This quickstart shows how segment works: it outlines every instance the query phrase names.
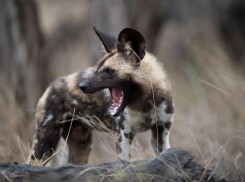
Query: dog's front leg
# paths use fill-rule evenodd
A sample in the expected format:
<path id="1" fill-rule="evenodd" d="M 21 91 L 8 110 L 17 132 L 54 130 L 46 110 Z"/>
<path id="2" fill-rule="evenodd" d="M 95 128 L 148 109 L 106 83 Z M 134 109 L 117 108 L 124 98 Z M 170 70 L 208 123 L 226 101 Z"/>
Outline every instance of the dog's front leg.
<path id="1" fill-rule="evenodd" d="M 119 128 L 118 131 L 118 135 L 116 143 L 116 149 L 118 156 L 118 158 L 122 161 L 127 161 L 127 162 L 129 161 L 130 153 L 131 144 L 134 137 L 135 136 L 134 133 L 130 132 L 126 132 L 123 128 Z"/>
<path id="2" fill-rule="evenodd" d="M 151 143 L 154 150 L 157 155 L 163 151 L 170 148 L 169 139 L 169 131 L 171 124 L 172 123 L 168 122 L 163 125 L 154 125 L 151 129 L 151 134 L 152 132 L 151 139 Z"/>

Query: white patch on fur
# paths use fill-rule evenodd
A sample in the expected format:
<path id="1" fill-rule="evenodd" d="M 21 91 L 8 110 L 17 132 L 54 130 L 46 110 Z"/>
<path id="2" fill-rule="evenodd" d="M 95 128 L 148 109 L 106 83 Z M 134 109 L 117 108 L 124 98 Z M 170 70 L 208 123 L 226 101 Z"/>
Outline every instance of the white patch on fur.
<path id="1" fill-rule="evenodd" d="M 43 126 L 45 126 L 49 121 L 53 119 L 53 114 L 49 114 L 42 125 Z"/>
<path id="2" fill-rule="evenodd" d="M 126 108 L 125 111 L 125 115 L 124 113 L 125 119 L 125 120 L 123 124 L 124 124 L 124 132 L 129 133 L 133 130 L 133 131 L 137 133 L 137 132 L 146 131 L 142 128 L 141 127 L 141 123 L 144 122 L 145 122 L 146 114 L 143 114 L 142 112 L 130 110 L 131 109 Z"/>
<path id="3" fill-rule="evenodd" d="M 162 108 L 165 112 L 167 108 L 167 104 L 166 101 L 163 101 L 162 106 Z"/>
<path id="4" fill-rule="evenodd" d="M 91 76 L 93 73 L 94 68 L 92 67 L 90 67 L 86 69 L 83 74 L 82 77 L 83 78 L 85 79 Z"/>
<path id="5" fill-rule="evenodd" d="M 173 114 L 167 114 L 165 111 L 167 107 L 165 100 L 161 105 L 157 107 L 157 113 L 159 120 L 163 121 L 165 123 L 170 121 L 171 123 L 173 120 Z"/>
<path id="6" fill-rule="evenodd" d="M 172 123 L 174 120 L 174 115 L 173 113 L 170 121 Z"/>
<path id="7" fill-rule="evenodd" d="M 170 148 L 169 139 L 169 131 L 165 129 L 162 137 L 164 138 L 162 138 L 163 142 L 163 150 L 169 149 Z"/>
<path id="8" fill-rule="evenodd" d="M 120 134 L 122 138 L 122 141 L 120 143 L 120 147 L 122 151 L 119 155 L 118 153 L 118 157 L 123 160 L 128 161 L 129 161 L 130 145 L 129 139 L 125 137 L 124 132 L 123 130 L 120 130 Z"/>
<path id="9" fill-rule="evenodd" d="M 108 102 L 112 101 L 111 100 L 111 95 L 109 89 L 103 89 L 102 91 L 105 97 L 105 100 Z M 110 107 L 109 106 L 106 112 L 107 115 L 111 115 Z"/>
<path id="10" fill-rule="evenodd" d="M 36 138 L 33 143 L 34 143 L 35 146 L 38 142 L 38 140 Z"/>
<path id="11" fill-rule="evenodd" d="M 72 99 L 74 100 L 70 103 L 72 104 L 75 105 L 79 104 L 78 103 L 76 99 Z"/>
<path id="12" fill-rule="evenodd" d="M 109 89 L 103 89 L 102 91 L 105 97 L 107 98 L 111 98 L 111 95 Z"/>
<path id="13" fill-rule="evenodd" d="M 64 113 L 62 117 L 64 121 L 65 120 L 66 120 L 68 113 Z"/>

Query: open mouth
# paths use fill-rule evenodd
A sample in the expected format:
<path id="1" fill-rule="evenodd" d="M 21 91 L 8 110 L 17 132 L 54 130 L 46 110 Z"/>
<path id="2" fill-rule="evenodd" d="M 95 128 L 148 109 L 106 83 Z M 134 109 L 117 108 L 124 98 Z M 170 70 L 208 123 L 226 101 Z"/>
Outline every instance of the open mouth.
<path id="1" fill-rule="evenodd" d="M 121 88 L 111 88 L 110 91 L 112 99 L 112 104 L 110 110 L 112 116 L 118 115 L 124 108 L 123 109 L 124 97 L 125 97 L 124 92 Z"/>

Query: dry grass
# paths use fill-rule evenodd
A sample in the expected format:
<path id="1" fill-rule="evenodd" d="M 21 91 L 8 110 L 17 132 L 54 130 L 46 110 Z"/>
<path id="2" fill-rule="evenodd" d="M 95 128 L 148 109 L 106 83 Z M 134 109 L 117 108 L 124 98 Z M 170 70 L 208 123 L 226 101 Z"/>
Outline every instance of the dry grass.
<path id="1" fill-rule="evenodd" d="M 156 43 L 155 54 L 164 64 L 172 82 L 175 108 L 175 120 L 171 130 L 170 139 L 171 147 L 185 149 L 191 152 L 196 158 L 200 162 L 204 164 L 208 167 L 213 166 L 215 170 L 227 178 L 241 181 L 245 179 L 245 94 L 244 70 L 237 65 L 232 64 L 231 58 L 225 51 L 213 24 L 200 25 L 195 22 L 189 21 L 190 25 L 180 25 L 171 22 L 168 24 Z M 30 146 L 34 132 L 34 120 L 35 108 L 29 108 L 29 110 L 23 110 L 22 106 L 16 102 L 15 95 L 15 90 L 8 84 L 8 80 L 1 75 L 0 80 L 1 89 L 0 100 L 0 161 L 17 161 L 23 164 L 28 155 Z M 83 69 L 89 65 L 89 56 L 86 45 L 81 42 L 73 45 L 69 45 L 52 55 L 51 67 L 54 77 L 65 75 L 77 70 L 78 65 Z M 93 136 L 94 142 L 92 146 L 92 151 L 89 160 L 89 164 L 95 164 L 116 161 L 116 156 L 114 142 L 115 138 L 108 134 L 101 132 L 95 131 Z M 149 142 L 150 132 L 138 134 L 132 144 L 132 160 L 138 160 L 150 158 L 155 156 Z M 29 125 L 24 125 L 27 119 L 30 120 Z M 25 118 L 26 112 L 32 118 Z M 47 26 L 46 20 L 42 19 L 43 23 Z M 51 13 L 49 17 L 56 18 Z M 189 29 L 194 26 L 199 29 Z M 81 56 L 86 56 L 82 61 Z M 67 60 L 71 60 L 68 64 Z M 58 157 L 58 165 L 60 160 Z"/>

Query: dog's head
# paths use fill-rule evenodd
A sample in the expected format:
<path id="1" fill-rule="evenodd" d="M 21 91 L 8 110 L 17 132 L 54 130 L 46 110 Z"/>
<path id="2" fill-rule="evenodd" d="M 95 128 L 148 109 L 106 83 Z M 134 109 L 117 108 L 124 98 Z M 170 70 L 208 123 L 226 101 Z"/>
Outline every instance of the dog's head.
<path id="1" fill-rule="evenodd" d="M 117 39 L 112 36 L 102 32 L 95 27 L 93 28 L 100 39 L 107 53 L 103 59 L 98 63 L 97 68 L 93 75 L 85 80 L 84 82 L 80 83 L 79 87 L 84 93 L 89 94 L 108 88 L 110 90 L 112 101 L 111 110 L 111 115 L 115 116 L 122 112 L 128 104 L 135 97 L 137 97 L 138 85 L 133 81 L 134 73 L 139 70 L 141 60 L 143 59 L 146 53 L 145 51 L 146 43 L 145 39 L 139 32 L 135 30 L 130 28 L 126 28 L 121 31 Z"/>

